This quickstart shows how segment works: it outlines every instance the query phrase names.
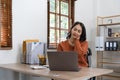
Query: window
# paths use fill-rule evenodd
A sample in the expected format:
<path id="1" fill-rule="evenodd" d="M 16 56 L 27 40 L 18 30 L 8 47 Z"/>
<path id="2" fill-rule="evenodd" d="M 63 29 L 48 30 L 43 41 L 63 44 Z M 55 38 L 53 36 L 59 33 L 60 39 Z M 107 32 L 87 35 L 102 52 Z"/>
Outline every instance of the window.
<path id="1" fill-rule="evenodd" d="M 48 0 L 48 37 L 47 35 L 48 39 L 47 44 L 49 49 L 57 48 L 58 43 L 66 39 L 66 38 L 68 31 L 68 30 L 73 22 L 74 22 L 74 1 L 76 0 Z"/>
<path id="2" fill-rule="evenodd" d="M 0 0 L 0 49 L 11 49 L 12 47 L 12 9 L 11 11 L 12 7 L 12 0 Z"/>

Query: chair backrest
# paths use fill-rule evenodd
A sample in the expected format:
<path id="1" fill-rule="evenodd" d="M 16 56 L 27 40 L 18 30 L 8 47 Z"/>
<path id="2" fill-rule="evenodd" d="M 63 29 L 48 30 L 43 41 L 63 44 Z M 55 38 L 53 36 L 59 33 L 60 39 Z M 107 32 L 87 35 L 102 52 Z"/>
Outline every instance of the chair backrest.
<path id="1" fill-rule="evenodd" d="M 91 60 L 92 52 L 90 48 L 88 48 L 87 55 L 87 57 L 88 67 L 91 67 Z M 93 77 L 88 80 L 96 80 L 96 77 Z"/>
<path id="2" fill-rule="evenodd" d="M 88 68 L 89 67 L 91 67 L 91 58 L 92 52 L 90 48 L 88 48 L 87 54 L 86 58 L 87 57 Z"/>

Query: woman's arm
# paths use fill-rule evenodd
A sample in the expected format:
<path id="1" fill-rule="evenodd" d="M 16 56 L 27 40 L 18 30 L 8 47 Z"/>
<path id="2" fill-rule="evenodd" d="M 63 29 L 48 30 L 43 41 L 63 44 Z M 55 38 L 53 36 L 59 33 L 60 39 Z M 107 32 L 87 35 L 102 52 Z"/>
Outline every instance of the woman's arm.
<path id="1" fill-rule="evenodd" d="M 84 66 L 87 67 L 88 65 L 86 57 L 87 52 L 88 48 L 88 42 L 87 41 L 81 42 L 77 39 L 75 42 L 74 48 L 74 52 L 75 50 L 78 54 L 78 62 L 80 66 Z"/>
<path id="2" fill-rule="evenodd" d="M 77 39 L 75 40 L 74 51 L 78 52 L 79 55 L 86 55 L 87 54 L 88 46 L 88 42 L 87 41 L 81 42 Z"/>

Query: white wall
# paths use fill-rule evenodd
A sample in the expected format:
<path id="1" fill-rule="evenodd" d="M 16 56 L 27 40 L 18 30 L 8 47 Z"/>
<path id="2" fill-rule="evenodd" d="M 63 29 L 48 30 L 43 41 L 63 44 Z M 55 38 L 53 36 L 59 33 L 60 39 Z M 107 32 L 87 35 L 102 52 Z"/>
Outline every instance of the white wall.
<path id="1" fill-rule="evenodd" d="M 47 0 L 13 0 L 13 25 L 12 23 L 13 29 L 13 49 L 11 50 L 0 50 L 0 64 L 15 63 L 20 61 L 20 55 L 22 52 L 22 41 L 26 39 L 40 39 L 40 41 L 45 42 L 47 42 Z M 84 23 L 86 27 L 87 33 L 87 40 L 88 38 L 90 48 L 92 48 L 93 54 L 93 66 L 96 66 L 96 54 L 94 50 L 95 43 L 96 29 L 96 17 L 97 15 L 104 16 L 111 15 L 115 15 L 120 13 L 120 4 L 119 6 L 120 0 L 77 0 L 76 3 L 75 8 L 75 21 L 80 21 Z M 0 76 L 1 80 L 16 80 L 19 78 L 14 76 L 18 76 L 14 73 L 10 71 L 6 71 L 0 70 Z M 34 79 L 35 80 L 40 80 L 36 77 L 32 77 L 30 80 Z M 43 80 L 43 78 L 41 79 Z"/>
<path id="2" fill-rule="evenodd" d="M 101 16 L 105 16 L 118 15 L 120 14 L 120 3 L 119 5 L 120 1 L 120 0 L 97 0 L 99 1 L 98 10 L 99 10 L 98 15 Z"/>
<path id="3" fill-rule="evenodd" d="M 0 50 L 0 64 L 14 63 L 19 62 L 20 62 L 20 55 L 22 52 L 22 41 L 26 39 L 38 39 L 43 42 L 47 42 L 47 0 L 12 0 L 12 6 L 13 4 L 12 8 L 13 20 L 12 26 L 13 44 L 13 49 L 11 50 Z M 16 76 L 15 74 L 10 71 L 6 71 L 0 70 L 0 79 L 3 80 L 19 80 L 16 78 L 14 78 L 14 74 Z"/>
<path id="4" fill-rule="evenodd" d="M 22 48 L 21 50 L 22 45 L 22 41 L 26 39 L 38 39 L 43 42 L 47 42 L 47 35 L 46 37 L 47 33 L 47 0 L 13 0 L 13 5 L 12 9 L 13 17 L 12 31 L 13 39 L 13 49 L 11 50 L 0 50 L 0 64 L 7 63 L 14 63 L 19 61 L 20 54 L 22 53 Z"/>

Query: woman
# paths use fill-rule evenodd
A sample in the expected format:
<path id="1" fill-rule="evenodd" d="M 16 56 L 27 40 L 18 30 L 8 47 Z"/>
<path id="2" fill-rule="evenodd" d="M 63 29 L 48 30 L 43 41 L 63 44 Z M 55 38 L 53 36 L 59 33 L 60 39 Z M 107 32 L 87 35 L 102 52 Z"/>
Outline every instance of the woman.
<path id="1" fill-rule="evenodd" d="M 60 42 L 58 45 L 57 51 L 74 51 L 78 53 L 78 62 L 79 66 L 88 67 L 88 65 L 86 57 L 87 52 L 88 48 L 88 42 L 86 40 L 86 30 L 84 24 L 80 22 L 75 22 L 72 27 L 71 26 L 69 33 L 68 31 L 67 40 Z"/>

